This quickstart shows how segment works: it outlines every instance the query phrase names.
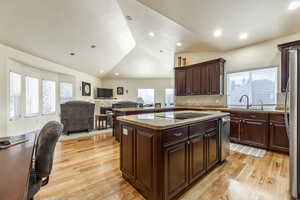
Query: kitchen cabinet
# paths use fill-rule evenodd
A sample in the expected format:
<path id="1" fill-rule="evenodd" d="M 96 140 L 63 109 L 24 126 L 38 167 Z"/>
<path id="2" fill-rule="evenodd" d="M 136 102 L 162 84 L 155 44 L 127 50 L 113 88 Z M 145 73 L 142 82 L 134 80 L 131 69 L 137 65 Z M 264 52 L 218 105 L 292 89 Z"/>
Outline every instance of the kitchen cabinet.
<path id="1" fill-rule="evenodd" d="M 225 60 L 221 58 L 209 61 L 188 66 L 175 68 L 175 82 L 176 96 L 180 96 L 203 95 L 223 95 L 224 91 L 224 66 Z"/>
<path id="2" fill-rule="evenodd" d="M 268 114 L 255 113 L 239 112 L 240 113 L 235 112 L 231 112 L 231 126 L 230 139 L 231 141 L 245 144 L 257 147 L 266 148 L 268 148 L 268 137 L 269 133 L 268 122 Z"/>
<path id="3" fill-rule="evenodd" d="M 218 136 L 219 136 L 217 128 L 213 130 L 210 130 L 205 136 L 206 141 L 207 161 L 207 170 L 208 170 L 215 166 L 215 164 L 219 162 L 219 155 L 218 151 L 219 147 L 219 140 Z"/>
<path id="4" fill-rule="evenodd" d="M 176 96 L 185 96 L 186 94 L 186 70 L 182 70 L 180 69 L 179 71 L 179 69 L 175 71 L 175 88 Z"/>
<path id="5" fill-rule="evenodd" d="M 130 127 L 124 126 L 122 128 L 121 141 L 124 145 L 121 146 L 122 149 L 121 150 L 122 153 L 121 158 L 121 170 L 125 173 L 127 177 L 131 179 L 135 179 L 135 172 L 134 161 L 135 153 L 134 148 L 135 150 L 134 143 L 134 129 Z"/>
<path id="6" fill-rule="evenodd" d="M 240 138 L 241 128 L 241 124 L 242 120 L 240 119 L 236 119 L 232 118 L 230 124 L 230 140 L 233 141 L 239 142 Z"/>
<path id="7" fill-rule="evenodd" d="M 197 68 L 191 68 L 193 69 L 192 72 L 192 95 L 200 95 L 201 93 L 201 68 L 199 67 L 195 67 Z"/>
<path id="8" fill-rule="evenodd" d="M 271 150 L 283 153 L 289 153 L 289 142 L 284 121 L 284 114 L 268 114 L 258 113 L 236 112 L 231 112 L 231 117 L 230 140 L 233 142 L 249 145 L 262 148 Z"/>
<path id="9" fill-rule="evenodd" d="M 266 121 L 250 120 L 244 119 L 242 123 L 242 130 L 240 134 L 240 141 L 242 141 L 253 146 L 267 148 L 268 142 L 267 144 L 268 132 L 268 125 Z"/>
<path id="10" fill-rule="evenodd" d="M 289 76 L 289 51 L 291 47 L 298 46 L 300 45 L 300 40 L 296 41 L 295 41 L 278 45 L 279 48 L 281 52 L 281 90 L 282 92 L 286 92 L 286 89 Z"/>
<path id="11" fill-rule="evenodd" d="M 209 74 L 209 70 L 208 66 L 202 66 L 200 69 L 200 94 L 203 95 L 209 95 L 210 93 L 210 83 Z"/>
<path id="12" fill-rule="evenodd" d="M 285 124 L 284 121 L 284 115 L 280 114 L 271 114 L 270 117 L 270 140 L 269 147 L 271 150 L 287 153 L 289 152 L 289 142 Z"/>
<path id="13" fill-rule="evenodd" d="M 171 147 L 167 148 L 164 150 L 165 176 L 165 186 L 167 190 L 165 194 L 165 199 L 170 199 L 180 192 L 182 190 L 187 186 L 189 182 L 188 175 L 188 143 L 186 142 L 182 142 Z"/>
<path id="14" fill-rule="evenodd" d="M 205 132 L 200 135 L 190 140 L 190 175 L 189 173 L 190 178 L 190 182 L 192 182 L 196 179 L 203 175 L 206 171 L 206 153 L 205 136 Z"/>
<path id="15" fill-rule="evenodd" d="M 122 133 L 121 140 L 121 169 L 123 177 L 135 187 L 146 199 L 155 200 L 169 200 L 173 199 L 188 187 L 215 167 L 221 162 L 221 142 L 219 122 L 220 118 L 215 118 L 210 120 L 163 130 L 158 130 L 142 127 L 128 122 L 120 121 Z"/>
<path id="16" fill-rule="evenodd" d="M 209 71 L 209 78 L 210 94 L 213 95 L 218 95 L 223 94 L 224 86 L 224 63 L 220 62 L 221 63 L 214 63 L 212 64 L 208 67 Z"/>
<path id="17" fill-rule="evenodd" d="M 186 70 L 186 90 L 185 95 L 189 96 L 192 95 L 192 91 L 194 86 L 192 85 L 194 84 L 193 81 L 193 77 L 194 79 L 193 72 L 196 70 L 192 68 L 190 68 Z"/>

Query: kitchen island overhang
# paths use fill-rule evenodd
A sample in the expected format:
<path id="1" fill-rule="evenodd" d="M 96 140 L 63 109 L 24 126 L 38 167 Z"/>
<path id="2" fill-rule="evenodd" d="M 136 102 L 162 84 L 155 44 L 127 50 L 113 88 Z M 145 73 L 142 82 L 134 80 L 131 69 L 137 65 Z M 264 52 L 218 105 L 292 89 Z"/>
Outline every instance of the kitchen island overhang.
<path id="1" fill-rule="evenodd" d="M 229 136 L 230 120 L 229 113 L 196 111 L 180 111 L 176 112 L 157 113 L 126 116 L 118 117 L 121 134 L 120 166 L 123 177 L 137 189 L 146 199 L 159 200 L 167 200 L 175 198 L 188 188 L 196 181 L 206 174 L 216 166 L 224 161 L 229 153 Z"/>

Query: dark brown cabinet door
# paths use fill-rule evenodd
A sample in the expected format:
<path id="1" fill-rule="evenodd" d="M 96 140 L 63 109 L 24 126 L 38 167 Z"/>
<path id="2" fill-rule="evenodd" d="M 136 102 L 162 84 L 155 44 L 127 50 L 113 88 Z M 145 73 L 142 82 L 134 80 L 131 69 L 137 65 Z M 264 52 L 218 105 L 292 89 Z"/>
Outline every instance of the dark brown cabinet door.
<path id="1" fill-rule="evenodd" d="M 190 158 L 190 170 L 189 172 L 190 182 L 192 182 L 198 178 L 206 172 L 206 159 L 205 140 L 205 136 L 204 138 L 205 133 L 201 134 L 203 135 L 197 136 L 197 137 L 190 140 L 190 152 L 189 150 Z"/>
<path id="2" fill-rule="evenodd" d="M 219 94 L 221 93 L 220 86 L 220 74 L 221 76 L 220 70 L 220 66 L 217 64 L 211 64 L 209 67 L 209 74 L 210 90 L 210 94 Z"/>
<path id="3" fill-rule="evenodd" d="M 191 69 L 187 69 L 186 72 L 186 95 L 192 95 L 193 81 L 193 70 L 194 72 L 193 68 L 189 68 Z"/>
<path id="4" fill-rule="evenodd" d="M 267 148 L 268 144 L 267 138 L 268 134 L 268 126 L 267 122 L 261 121 L 247 120 L 243 120 L 242 129 L 240 136 L 240 140 L 244 143 L 259 147 Z"/>
<path id="5" fill-rule="evenodd" d="M 205 135 L 206 139 L 206 143 L 207 147 L 206 146 L 207 152 L 207 170 L 208 170 L 214 166 L 215 164 L 219 162 L 219 156 L 218 152 L 219 144 L 218 129 L 216 129 L 209 132 Z"/>
<path id="6" fill-rule="evenodd" d="M 201 68 L 199 67 L 195 67 L 197 68 L 193 68 L 192 81 L 192 95 L 197 95 L 201 94 L 200 82 L 201 78 Z"/>
<path id="7" fill-rule="evenodd" d="M 275 123 L 271 122 L 270 125 L 270 142 L 269 147 L 271 150 L 278 151 L 285 153 L 288 153 L 289 151 L 289 142 L 287 134 L 285 125 L 282 123 Z"/>
<path id="8" fill-rule="evenodd" d="M 154 135 L 142 130 L 138 129 L 136 129 L 136 181 L 141 190 L 148 194 L 145 195 L 148 196 L 152 196 L 154 192 L 154 179 L 153 179 L 155 175 L 153 166 L 155 165 L 154 160 L 154 155 L 153 153 L 156 146 L 155 145 L 155 141 Z"/>
<path id="9" fill-rule="evenodd" d="M 230 126 L 230 140 L 233 141 L 239 142 L 240 138 L 241 126 L 241 119 L 231 119 Z"/>
<path id="10" fill-rule="evenodd" d="M 184 142 L 165 149 L 164 152 L 165 182 L 165 199 L 170 199 L 173 197 L 185 188 L 188 184 L 188 142 Z"/>
<path id="11" fill-rule="evenodd" d="M 287 83 L 289 75 L 289 48 L 283 48 L 281 51 L 281 91 L 284 92 L 286 91 Z"/>
<path id="12" fill-rule="evenodd" d="M 186 94 L 186 71 L 184 70 L 175 70 L 175 84 L 176 92 L 176 96 L 185 96 Z"/>
<path id="13" fill-rule="evenodd" d="M 209 70 L 208 66 L 204 66 L 200 67 L 201 72 L 199 73 L 201 73 L 200 86 L 200 94 L 205 95 L 211 94 L 210 93 L 210 87 L 209 74 Z"/>
<path id="14" fill-rule="evenodd" d="M 122 153 L 121 160 L 121 168 L 123 173 L 124 173 L 130 178 L 134 179 L 135 175 L 134 160 L 134 129 L 129 127 L 123 126 L 122 126 L 120 131 L 122 143 L 121 141 L 121 155 Z"/>

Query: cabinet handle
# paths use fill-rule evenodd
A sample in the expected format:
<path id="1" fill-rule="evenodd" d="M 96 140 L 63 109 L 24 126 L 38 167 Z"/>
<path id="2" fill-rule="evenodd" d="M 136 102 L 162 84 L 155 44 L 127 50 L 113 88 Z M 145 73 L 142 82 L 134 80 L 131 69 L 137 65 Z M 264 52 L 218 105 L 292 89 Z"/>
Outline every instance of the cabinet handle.
<path id="1" fill-rule="evenodd" d="M 177 137 L 183 136 L 182 135 L 182 133 L 174 133 L 173 135 Z"/>
<path id="2" fill-rule="evenodd" d="M 255 125 L 263 125 L 263 123 L 257 122 L 252 122 L 248 121 L 245 123 Z"/>

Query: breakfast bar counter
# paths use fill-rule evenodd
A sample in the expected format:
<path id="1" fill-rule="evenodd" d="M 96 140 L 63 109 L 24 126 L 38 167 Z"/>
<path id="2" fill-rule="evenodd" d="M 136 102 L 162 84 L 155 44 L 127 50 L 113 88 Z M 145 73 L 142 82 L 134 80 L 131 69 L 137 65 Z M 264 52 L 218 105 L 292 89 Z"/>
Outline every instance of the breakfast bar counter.
<path id="1" fill-rule="evenodd" d="M 147 114 L 123 116 L 116 118 L 119 122 L 121 149 L 120 163 L 123 178 L 133 185 L 146 199 L 155 200 L 167 200 L 174 199 L 192 186 L 195 181 L 199 179 L 225 160 L 229 152 L 229 140 L 230 118 L 229 113 L 209 111 L 177 111 L 175 112 L 151 113 Z"/>

